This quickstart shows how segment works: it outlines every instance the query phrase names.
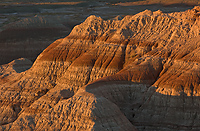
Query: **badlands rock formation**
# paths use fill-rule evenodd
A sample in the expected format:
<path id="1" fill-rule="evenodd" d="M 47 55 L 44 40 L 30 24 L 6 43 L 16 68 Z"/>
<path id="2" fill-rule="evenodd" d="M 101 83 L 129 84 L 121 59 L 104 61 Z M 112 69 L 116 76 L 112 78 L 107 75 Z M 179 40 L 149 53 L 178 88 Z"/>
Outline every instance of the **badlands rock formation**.
<path id="1" fill-rule="evenodd" d="M 63 24 L 61 18 L 54 16 L 44 17 L 40 16 L 36 16 L 34 17 L 26 18 L 17 22 L 8 24 L 9 25 L 4 26 L 2 31 L 0 31 L 0 46 L 1 44 L 0 53 L 0 65 L 3 64 L 7 63 L 13 60 L 21 57 L 25 57 L 31 60 L 32 61 L 34 61 L 39 54 L 51 43 L 57 38 L 59 37 L 63 37 L 67 34 L 68 34 L 72 27 L 66 22 L 65 21 L 66 25 Z"/>
<path id="2" fill-rule="evenodd" d="M 104 19 L 108 19 L 113 18 L 119 15 L 123 16 L 128 15 L 133 15 L 146 9 L 155 10 L 161 9 L 165 12 L 171 12 L 184 11 L 193 8 L 193 5 L 198 5 L 198 0 L 174 0 L 162 1 L 158 0 L 144 1 L 139 1 L 131 3 L 117 3 L 120 2 L 127 2 L 123 0 L 119 0 L 95 1 L 89 0 L 69 2 L 63 2 L 63 0 L 47 0 L 43 1 L 39 0 L 16 0 L 1 0 L 0 7 L 0 43 L 1 47 L 0 50 L 0 65 L 8 63 L 13 60 L 24 57 L 30 59 L 28 60 L 34 61 L 41 52 L 54 41 L 59 38 L 62 38 L 69 34 L 74 26 L 81 23 L 89 16 L 93 14 L 100 16 Z M 175 2 L 179 5 L 162 6 L 167 3 L 170 4 L 174 4 L 171 2 Z M 193 2 L 188 6 L 182 6 L 183 3 L 188 3 Z M 141 6 L 134 6 L 139 4 Z M 128 5 L 128 7 L 125 6 Z"/>
<path id="3" fill-rule="evenodd" d="M 99 17 L 93 16 L 88 17 L 82 24 L 76 26 L 68 36 L 62 39 L 58 39 L 42 52 L 38 57 L 30 69 L 13 71 L 13 63 L 1 66 L 0 106 L 0 130 L 71 130 L 112 130 L 116 131 L 149 130 L 200 130 L 200 123 L 199 125 L 200 114 L 199 110 L 200 104 L 200 90 L 199 92 L 200 70 L 199 50 L 200 44 L 200 16 L 199 18 L 200 6 L 184 12 L 166 13 L 159 11 L 154 12 L 147 10 L 133 16 L 129 15 L 120 20 L 114 19 L 106 21 Z M 4 75 L 9 70 L 11 70 L 11 75 Z"/>

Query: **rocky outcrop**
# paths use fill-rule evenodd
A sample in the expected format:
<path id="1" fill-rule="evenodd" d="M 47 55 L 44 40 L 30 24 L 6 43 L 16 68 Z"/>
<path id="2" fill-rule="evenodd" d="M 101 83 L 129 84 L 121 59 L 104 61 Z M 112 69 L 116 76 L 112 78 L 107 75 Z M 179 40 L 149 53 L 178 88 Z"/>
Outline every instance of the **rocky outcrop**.
<path id="1" fill-rule="evenodd" d="M 74 27 L 71 33 L 66 37 L 55 41 L 49 46 L 39 55 L 31 68 L 25 71 L 16 72 L 16 79 L 11 79 L 12 75 L 7 77 L 6 83 L 1 79 L 0 93 L 1 111 L 1 130 L 103 130 L 137 130 L 177 130 L 198 130 L 200 126 L 198 122 L 199 118 L 199 91 L 198 87 L 199 83 L 199 71 L 198 50 L 200 42 L 199 35 L 200 17 L 197 15 L 200 11 L 199 6 L 185 12 L 165 13 L 159 11 L 153 12 L 148 10 L 132 16 L 126 16 L 122 20 L 114 19 L 106 21 L 99 17 L 93 16 L 88 17 L 83 23 Z M 8 69 L 2 67 L 2 71 Z"/>
<path id="2" fill-rule="evenodd" d="M 20 58 L 20 59 L 15 60 L 7 64 L 0 66 L 0 79 L 1 79 L 0 83 L 1 85 L 6 83 L 10 81 L 17 80 L 18 76 L 19 73 L 29 69 L 32 65 L 32 62 L 29 60 L 24 58 Z M 17 118 L 17 114 L 19 113 L 20 109 L 18 106 L 19 103 L 14 101 L 11 102 L 11 103 L 5 100 L 3 102 L 1 98 L 1 103 L 0 114 L 1 112 L 0 119 L 0 123 L 1 125 L 6 124 L 12 122 Z M 4 93 L 3 89 L 2 91 L 1 89 L 1 93 Z M 17 92 L 17 89 L 16 91 L 14 87 L 13 90 Z M 13 100 L 13 98 L 15 96 L 11 96 Z M 7 94 L 8 96 L 10 95 L 8 94 Z M 6 90 L 5 88 L 4 90 Z"/>
<path id="3" fill-rule="evenodd" d="M 21 58 L 14 60 L 8 64 L 2 65 L 0 67 L 0 72 L 1 82 L 4 82 L 2 83 L 9 81 L 8 79 L 12 79 L 10 80 L 16 79 L 15 77 L 20 73 L 25 71 L 29 69 L 32 65 L 32 62 L 29 60 L 25 58 Z"/>

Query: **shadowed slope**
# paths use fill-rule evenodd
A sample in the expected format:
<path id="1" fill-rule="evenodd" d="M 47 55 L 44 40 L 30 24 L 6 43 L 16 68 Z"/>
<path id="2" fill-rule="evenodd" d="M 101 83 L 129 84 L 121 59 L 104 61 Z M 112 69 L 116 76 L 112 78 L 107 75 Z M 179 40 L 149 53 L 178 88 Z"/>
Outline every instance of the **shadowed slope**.
<path id="1" fill-rule="evenodd" d="M 60 17 L 53 16 L 49 17 L 35 16 L 36 17 L 32 17 L 21 20 L 4 26 L 2 31 L 0 31 L 0 43 L 1 47 L 0 52 L 1 57 L 0 58 L 0 64 L 4 64 L 10 62 L 10 61 L 18 58 L 25 57 L 33 61 L 34 61 L 39 54 L 51 43 L 56 39 L 64 36 L 69 33 L 72 27 L 68 24 L 64 25 L 63 19 L 59 18 Z"/>

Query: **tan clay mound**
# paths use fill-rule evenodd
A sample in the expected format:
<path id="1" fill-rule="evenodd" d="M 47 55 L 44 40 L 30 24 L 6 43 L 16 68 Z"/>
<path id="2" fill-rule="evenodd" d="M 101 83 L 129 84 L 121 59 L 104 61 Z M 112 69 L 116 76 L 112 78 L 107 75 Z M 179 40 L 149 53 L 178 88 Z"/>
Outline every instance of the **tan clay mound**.
<path id="1" fill-rule="evenodd" d="M 17 79 L 8 79 L 5 83 L 1 78 L 0 95 L 1 112 L 0 119 L 0 130 L 98 130 L 112 130 L 116 131 L 149 130 L 200 130 L 199 117 L 200 117 L 199 108 L 199 84 L 200 78 L 199 69 L 200 25 L 200 16 L 199 18 L 200 6 L 193 9 L 184 12 L 166 13 L 159 11 L 154 12 L 147 10 L 132 16 L 127 16 L 120 20 L 108 20 L 106 21 L 99 17 L 93 16 L 88 17 L 82 24 L 76 26 L 68 36 L 62 39 L 58 39 L 48 47 L 39 55 L 31 68 L 16 75 Z"/>

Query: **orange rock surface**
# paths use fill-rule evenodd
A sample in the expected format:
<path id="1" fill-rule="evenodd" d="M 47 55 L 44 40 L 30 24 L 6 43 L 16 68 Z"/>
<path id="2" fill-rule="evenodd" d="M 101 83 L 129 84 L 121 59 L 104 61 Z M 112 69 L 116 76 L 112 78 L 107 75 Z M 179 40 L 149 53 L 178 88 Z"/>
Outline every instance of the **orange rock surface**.
<path id="1" fill-rule="evenodd" d="M 164 13 L 160 11 L 153 12 L 149 10 L 142 12 L 132 16 L 125 16 L 122 20 L 112 19 L 106 21 L 99 17 L 93 16 L 88 17 L 83 23 L 74 27 L 72 31 L 67 37 L 57 40 L 44 50 L 37 58 L 31 68 L 25 71 L 15 72 L 11 75 L 6 77 L 7 81 L 2 78 L 6 71 L 12 70 L 12 63 L 5 65 L 1 66 L 0 106 L 0 130 L 106 130 L 117 130 L 121 131 L 144 130 L 200 130 L 199 117 L 200 117 L 199 106 L 200 104 L 199 99 L 200 93 L 199 88 L 200 74 L 199 70 L 200 22 L 199 11 L 200 13 L 200 7 L 196 6 L 195 8 L 184 12 Z"/>

